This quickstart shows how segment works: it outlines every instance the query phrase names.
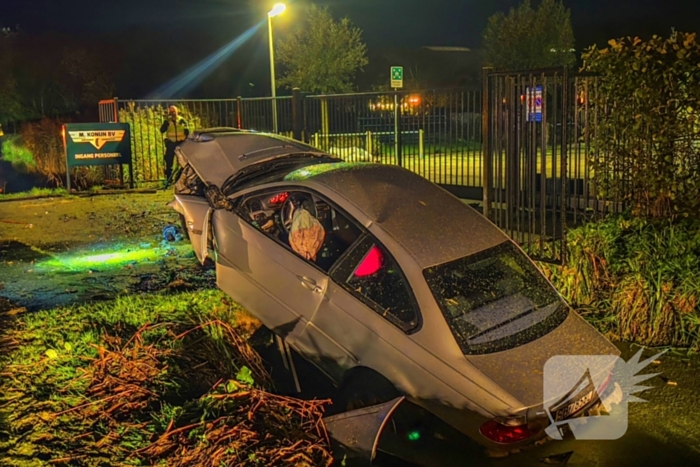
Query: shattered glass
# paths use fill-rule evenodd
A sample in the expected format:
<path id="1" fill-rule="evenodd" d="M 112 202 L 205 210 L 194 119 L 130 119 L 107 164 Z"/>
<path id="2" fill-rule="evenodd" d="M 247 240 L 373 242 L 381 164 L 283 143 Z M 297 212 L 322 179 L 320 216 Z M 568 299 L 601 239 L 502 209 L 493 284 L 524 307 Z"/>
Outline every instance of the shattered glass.
<path id="1" fill-rule="evenodd" d="M 423 270 L 426 280 L 460 346 L 466 354 L 495 352 L 519 346 L 543 336 L 559 325 L 567 315 L 567 308 L 555 290 L 536 268 L 516 246 L 509 241 L 471 256 Z"/>

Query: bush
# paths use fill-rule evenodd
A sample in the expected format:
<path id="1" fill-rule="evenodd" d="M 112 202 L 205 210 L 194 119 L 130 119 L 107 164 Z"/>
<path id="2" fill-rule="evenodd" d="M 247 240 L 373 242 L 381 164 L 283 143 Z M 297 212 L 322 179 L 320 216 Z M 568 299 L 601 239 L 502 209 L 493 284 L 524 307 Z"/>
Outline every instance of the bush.
<path id="1" fill-rule="evenodd" d="M 7 162 L 11 163 L 14 168 L 20 171 L 27 172 L 31 171 L 36 166 L 32 152 L 20 143 L 18 135 L 6 138 L 2 143 L 2 158 Z"/>
<path id="2" fill-rule="evenodd" d="M 63 186 L 64 184 L 66 169 L 65 156 L 61 136 L 61 123 L 55 120 L 45 118 L 37 122 L 25 123 L 20 127 L 20 132 L 23 144 L 26 148 L 33 156 L 34 163 L 30 170 L 41 174 L 47 178 L 49 182 L 57 186 Z"/>
<path id="3" fill-rule="evenodd" d="M 700 220 L 686 220 L 676 223 L 648 220 L 626 216 L 615 216 L 597 223 L 590 223 L 567 233 L 568 261 L 566 266 L 541 265 L 545 272 L 564 296 L 589 319 L 603 331 L 616 338 L 652 346 L 674 346 L 700 350 Z"/>
<path id="4" fill-rule="evenodd" d="M 3 158 L 20 170 L 43 176 L 49 184 L 59 188 L 65 186 L 66 168 L 65 154 L 61 134 L 63 122 L 55 119 L 43 119 L 37 122 L 24 123 L 20 128 L 20 138 L 14 139 L 3 145 Z M 75 169 L 71 175 L 72 179 L 72 185 L 79 189 L 86 189 L 103 183 L 104 177 L 104 169 L 100 167 L 80 167 Z"/>
<path id="5" fill-rule="evenodd" d="M 668 39 L 654 35 L 648 42 L 636 37 L 609 41 L 609 47 L 602 49 L 591 47 L 583 54 L 584 70 L 601 75 L 599 90 L 589 98 L 591 105 L 598 108 L 598 122 L 596 126 L 596 144 L 603 154 L 602 159 L 594 164 L 598 186 L 604 195 L 627 201 L 638 215 L 657 218 L 671 218 L 695 214 L 700 206 L 700 77 L 700 47 L 695 34 L 674 33 Z"/>

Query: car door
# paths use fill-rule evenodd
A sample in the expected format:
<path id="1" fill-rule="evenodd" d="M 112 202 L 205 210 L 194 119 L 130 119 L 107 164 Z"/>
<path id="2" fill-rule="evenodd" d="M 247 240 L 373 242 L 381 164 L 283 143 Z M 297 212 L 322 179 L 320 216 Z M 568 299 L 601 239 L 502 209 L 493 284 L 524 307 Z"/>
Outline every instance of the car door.
<path id="1" fill-rule="evenodd" d="M 420 321 L 420 314 L 414 296 L 402 271 L 386 249 L 366 231 L 347 253 L 332 267 L 326 297 L 299 338 L 315 355 L 316 363 L 333 379 L 340 381 L 345 371 L 359 364 L 377 368 L 382 366 L 377 361 L 389 362 L 387 369 L 392 367 L 391 362 L 398 362 L 405 358 L 397 348 L 386 344 L 391 341 L 401 342 L 405 335 L 418 328 Z"/>
<path id="2" fill-rule="evenodd" d="M 268 327 L 294 345 L 298 336 L 311 318 L 323 299 L 327 287 L 328 277 L 323 271 L 294 252 L 289 245 L 262 230 L 253 220 L 240 212 L 234 213 L 218 211 L 214 222 L 218 254 L 223 268 L 228 262 L 235 271 L 229 271 L 229 274 L 239 274 L 248 284 L 230 283 L 224 278 L 218 280 L 224 284 L 224 290 L 240 301 Z M 273 198 L 279 193 L 264 190 L 248 194 L 246 198 Z M 262 293 L 265 297 L 255 297 Z"/>

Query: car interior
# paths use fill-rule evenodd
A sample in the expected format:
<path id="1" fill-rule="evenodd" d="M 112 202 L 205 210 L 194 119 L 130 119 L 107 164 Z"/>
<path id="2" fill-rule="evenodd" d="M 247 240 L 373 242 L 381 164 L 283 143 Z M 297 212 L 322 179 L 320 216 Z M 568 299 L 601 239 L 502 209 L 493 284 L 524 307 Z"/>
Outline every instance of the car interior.
<path id="1" fill-rule="evenodd" d="M 243 198 L 238 207 L 239 214 L 253 225 L 274 239 L 291 249 L 290 244 L 290 233 L 295 212 L 300 209 L 304 209 L 317 219 L 324 230 L 325 234 L 322 245 L 314 262 L 318 267 L 327 272 L 339 258 L 360 236 L 361 230 L 344 215 L 324 200 L 313 194 L 300 191 L 267 191 L 263 194 L 257 193 Z"/>

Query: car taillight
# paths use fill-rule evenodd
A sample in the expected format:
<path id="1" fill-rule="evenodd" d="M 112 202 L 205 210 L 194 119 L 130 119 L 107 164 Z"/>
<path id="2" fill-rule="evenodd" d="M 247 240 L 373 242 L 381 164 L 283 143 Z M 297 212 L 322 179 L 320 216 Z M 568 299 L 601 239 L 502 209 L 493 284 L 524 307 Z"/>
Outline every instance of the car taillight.
<path id="1" fill-rule="evenodd" d="M 494 420 L 489 420 L 481 426 L 480 431 L 483 436 L 499 444 L 507 444 L 519 442 L 529 438 L 538 433 L 538 431 L 534 431 L 529 428 L 527 424 L 514 425 L 512 421 L 510 424 L 504 424 Z"/>

